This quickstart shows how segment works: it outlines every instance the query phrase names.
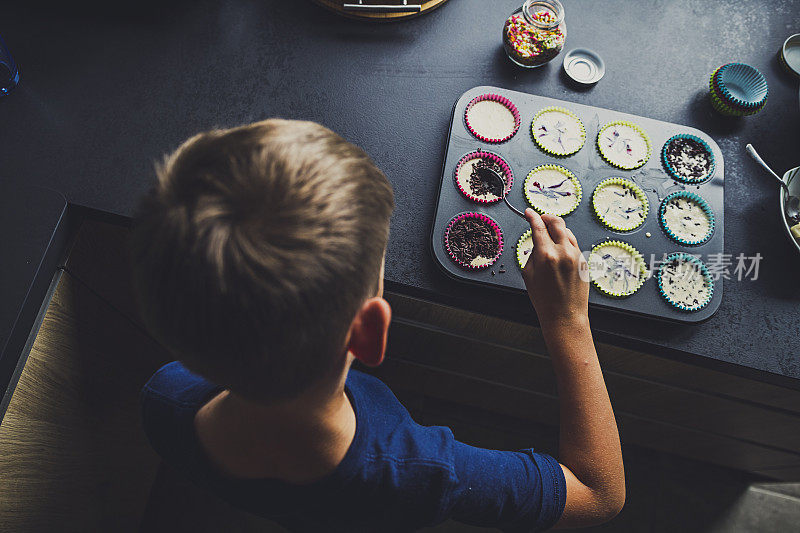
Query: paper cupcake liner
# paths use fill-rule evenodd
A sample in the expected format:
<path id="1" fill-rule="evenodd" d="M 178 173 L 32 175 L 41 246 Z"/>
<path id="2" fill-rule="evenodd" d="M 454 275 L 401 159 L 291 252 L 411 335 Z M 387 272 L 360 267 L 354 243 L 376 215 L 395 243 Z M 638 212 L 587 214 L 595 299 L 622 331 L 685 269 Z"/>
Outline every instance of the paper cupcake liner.
<path id="1" fill-rule="evenodd" d="M 592 247 L 589 257 L 602 247 L 609 246 L 615 246 L 627 251 L 632 254 L 636 263 L 639 267 L 640 274 L 638 283 L 634 289 L 628 293 L 614 292 L 608 291 L 599 285 L 597 279 L 591 275 L 591 267 L 589 272 L 592 284 L 598 292 L 607 296 L 615 298 L 623 298 L 628 297 L 634 294 L 639 290 L 646 280 L 647 276 L 647 268 L 643 257 L 639 251 L 629 244 L 618 240 L 606 240 Z"/>
<path id="2" fill-rule="evenodd" d="M 637 125 L 638 124 L 622 120 L 618 120 L 616 121 L 608 122 L 599 129 L 595 144 L 598 151 L 606 162 L 615 167 L 624 170 L 632 170 L 644 166 L 650 158 L 652 151 L 652 145 L 648 135 Z M 600 144 L 600 137 L 605 129 L 615 125 L 624 125 L 630 127 L 639 133 L 645 141 L 647 146 L 647 153 L 642 163 L 635 166 L 625 166 L 613 161 L 609 155 L 605 153 Z"/>
<path id="3" fill-rule="evenodd" d="M 672 306 L 683 311 L 692 312 L 699 311 L 708 305 L 713 297 L 714 287 L 713 279 L 710 274 L 705 264 L 698 258 L 690 254 L 683 252 L 676 252 L 668 255 L 659 267 L 656 276 L 659 292 L 664 299 Z M 707 292 L 707 297 L 705 301 L 698 305 L 693 307 L 687 307 L 671 299 L 666 293 L 663 287 L 662 277 L 663 271 L 666 265 L 676 260 L 681 260 L 692 263 L 698 267 L 706 282 Z"/>
<path id="4" fill-rule="evenodd" d="M 649 212 L 649 203 L 645 194 L 639 186 L 629 179 L 619 178 L 609 178 L 603 180 L 596 186 L 592 195 L 592 208 L 596 217 L 606 227 L 613 230 L 624 232 L 632 231 L 640 226 L 644 223 Z M 611 184 L 618 184 L 630 188 L 634 193 L 644 207 L 644 216 L 636 226 L 629 228 L 625 228 L 611 223 L 604 218 L 596 204 L 596 194 L 599 189 Z"/>
<path id="5" fill-rule="evenodd" d="M 504 247 L 503 234 L 501 229 L 497 222 L 490 217 L 476 212 L 467 212 L 455 216 L 448 224 L 444 233 L 444 243 L 448 254 L 455 263 L 464 268 L 475 270 L 480 270 L 488 267 L 495 263 L 502 253 Z M 487 265 L 475 266 L 463 262 L 456 257 L 449 244 L 449 234 L 451 229 L 456 222 L 466 218 L 476 218 L 485 222 L 494 230 L 498 238 L 498 249 L 496 254 Z"/>
<path id="6" fill-rule="evenodd" d="M 542 109 L 536 113 L 531 123 L 531 134 L 534 141 L 540 149 L 546 153 L 559 157 L 565 157 L 578 152 L 582 148 L 585 143 L 586 135 L 585 127 L 579 117 L 574 113 L 565 108 L 557 106 L 550 106 Z M 570 151 L 554 151 L 547 148 L 536 138 L 533 128 L 536 121 L 542 114 L 555 111 L 560 112 L 575 119 L 579 124 L 581 131 L 583 140 L 581 144 L 577 149 Z"/>
<path id="7" fill-rule="evenodd" d="M 560 165 L 549 164 L 540 165 L 532 169 L 527 176 L 524 185 L 524 192 L 529 205 L 535 210 L 541 214 L 546 214 L 548 212 L 535 205 L 532 194 L 529 190 L 529 183 L 533 175 L 537 172 L 542 170 L 551 169 L 556 170 L 562 173 L 573 182 L 576 190 L 575 199 L 573 204 L 568 210 L 555 213 L 549 213 L 558 216 L 565 216 L 574 211 L 580 204 L 582 197 L 582 190 L 580 182 L 574 174 L 566 168 Z"/>
<path id="8" fill-rule="evenodd" d="M 524 268 L 525 265 L 530 257 L 530 254 L 524 256 L 520 247 L 523 242 L 527 239 L 532 239 L 532 229 L 527 229 L 518 240 L 515 247 L 516 253 L 517 262 L 520 268 Z"/>
<path id="9" fill-rule="evenodd" d="M 768 96 L 768 87 L 766 79 L 760 71 L 753 67 L 742 63 L 729 63 L 719 68 L 714 76 L 715 82 L 715 88 L 719 93 L 723 101 L 742 108 L 750 108 L 763 105 Z M 728 85 L 735 85 L 741 88 L 745 94 L 741 96 L 733 94 Z"/>
<path id="10" fill-rule="evenodd" d="M 678 134 L 669 138 L 664 144 L 661 151 L 661 157 L 662 163 L 667 172 L 676 180 L 688 184 L 696 184 L 704 182 L 714 174 L 716 164 L 714 154 L 710 147 L 705 141 L 698 137 L 690 134 Z M 688 179 L 679 175 L 672 165 L 667 161 L 667 148 L 673 141 L 678 139 L 688 139 L 693 140 L 701 144 L 704 148 L 709 156 L 711 163 L 708 173 L 703 177 L 695 179 Z"/>
<path id="11" fill-rule="evenodd" d="M 711 93 L 711 102 L 714 109 L 721 114 L 727 116 L 738 117 L 751 116 L 757 114 L 764 106 L 754 108 L 750 110 L 745 111 L 732 108 L 720 100 L 717 94 Z"/>
<path id="12" fill-rule="evenodd" d="M 709 86 L 711 93 L 717 96 L 721 102 L 736 110 L 746 111 L 755 108 L 764 106 L 768 98 L 769 91 L 764 78 L 757 70 L 745 79 L 736 78 L 736 83 L 746 83 L 748 80 L 759 87 L 758 91 L 763 91 L 763 98 L 754 97 L 754 100 L 746 100 L 733 96 L 726 84 L 726 79 L 734 81 L 733 75 L 728 74 L 731 68 L 740 68 L 753 69 L 745 64 L 731 63 L 722 66 L 716 69 L 710 77 Z M 757 79 L 760 75 L 761 79 Z"/>
<path id="13" fill-rule="evenodd" d="M 503 158 L 496 154 L 481 150 L 476 150 L 465 155 L 459 160 L 455 168 L 453 175 L 456 186 L 462 194 L 471 200 L 478 203 L 485 204 L 495 203 L 503 199 L 500 197 L 493 199 L 487 199 L 476 196 L 462 186 L 458 179 L 458 173 L 463 164 L 473 159 L 479 158 L 484 159 L 489 159 L 498 164 L 501 168 L 506 181 L 505 193 L 508 194 L 513 184 L 513 173 L 510 167 Z"/>
<path id="14" fill-rule="evenodd" d="M 491 143 L 501 143 L 506 141 L 513 137 L 517 132 L 520 126 L 521 122 L 520 114 L 517 108 L 510 99 L 496 94 L 483 94 L 473 99 L 467 105 L 464 114 L 465 123 L 467 128 L 473 136 L 484 142 Z M 508 135 L 502 138 L 488 138 L 478 133 L 470 124 L 468 114 L 472 106 L 479 102 L 485 100 L 491 100 L 499 103 L 505 106 L 513 114 L 515 121 L 515 125 L 513 131 Z"/>
<path id="15" fill-rule="evenodd" d="M 701 197 L 695 193 L 688 191 L 677 191 L 665 197 L 660 206 L 659 211 L 659 221 L 663 231 L 668 237 L 679 244 L 689 246 L 695 246 L 703 244 L 709 240 L 715 231 L 715 218 L 713 212 L 707 202 Z M 689 241 L 676 236 L 669 228 L 666 223 L 665 216 L 667 203 L 677 197 L 681 197 L 686 198 L 697 203 L 706 214 L 709 220 L 709 231 L 703 239 L 698 241 Z"/>

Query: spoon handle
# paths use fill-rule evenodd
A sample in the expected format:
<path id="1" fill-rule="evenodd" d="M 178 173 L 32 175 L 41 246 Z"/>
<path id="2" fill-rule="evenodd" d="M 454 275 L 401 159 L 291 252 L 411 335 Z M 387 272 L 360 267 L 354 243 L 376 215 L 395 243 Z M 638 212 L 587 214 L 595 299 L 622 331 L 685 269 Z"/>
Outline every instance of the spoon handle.
<path id="1" fill-rule="evenodd" d="M 525 214 L 513 206 L 511 204 L 508 200 L 506 196 L 504 196 L 503 199 L 507 206 L 515 213 L 519 216 L 525 219 Z"/>
<path id="2" fill-rule="evenodd" d="M 746 144 L 746 150 L 751 157 L 761 166 L 766 170 L 780 183 L 787 195 L 789 194 L 787 185 L 782 178 L 777 175 L 763 160 L 756 151 L 752 144 Z"/>

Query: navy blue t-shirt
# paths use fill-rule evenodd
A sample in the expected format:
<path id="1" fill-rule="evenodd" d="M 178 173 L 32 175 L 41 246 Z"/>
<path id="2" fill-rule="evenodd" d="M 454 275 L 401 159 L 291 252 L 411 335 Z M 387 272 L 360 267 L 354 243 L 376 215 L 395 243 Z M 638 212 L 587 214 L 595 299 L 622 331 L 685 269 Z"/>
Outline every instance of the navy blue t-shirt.
<path id="1" fill-rule="evenodd" d="M 297 485 L 274 479 L 237 479 L 224 476 L 216 472 L 201 448 L 194 427 L 194 416 L 203 405 L 223 389 L 190 371 L 175 361 L 160 369 L 142 389 L 144 427 L 152 445 L 165 461 L 199 485 L 239 508 L 276 521 L 293 531 L 326 532 L 380 532 L 409 531 L 439 523 L 449 518 L 469 524 L 497 527 L 509 531 L 541 531 L 554 525 L 562 514 L 566 498 L 566 482 L 561 468 L 555 459 L 529 449 L 516 452 L 481 449 L 457 441 L 449 428 L 418 426 L 389 389 L 379 379 L 351 369 L 346 382 L 346 390 L 356 415 L 355 436 L 343 460 L 331 474 L 312 484 Z"/>

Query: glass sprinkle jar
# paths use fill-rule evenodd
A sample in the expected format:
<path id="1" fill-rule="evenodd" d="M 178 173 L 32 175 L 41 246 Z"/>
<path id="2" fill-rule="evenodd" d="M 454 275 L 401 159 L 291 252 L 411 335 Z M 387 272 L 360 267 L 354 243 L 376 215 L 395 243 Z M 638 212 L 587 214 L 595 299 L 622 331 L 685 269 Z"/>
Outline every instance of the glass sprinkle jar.
<path id="1" fill-rule="evenodd" d="M 566 36 L 566 26 L 564 20 L 564 9 L 559 0 L 526 0 L 524 4 L 513 13 L 506 21 L 503 28 L 503 41 L 505 50 L 508 56 L 514 63 L 527 68 L 532 68 L 540 66 L 548 62 L 558 55 L 563 48 Z"/>

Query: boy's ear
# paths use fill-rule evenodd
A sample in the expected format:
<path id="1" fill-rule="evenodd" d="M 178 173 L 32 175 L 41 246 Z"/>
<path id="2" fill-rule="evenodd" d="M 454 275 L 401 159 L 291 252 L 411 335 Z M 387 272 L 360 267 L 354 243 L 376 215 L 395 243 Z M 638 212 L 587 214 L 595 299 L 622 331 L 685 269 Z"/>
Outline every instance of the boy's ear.
<path id="1" fill-rule="evenodd" d="M 387 343 L 388 331 L 391 319 L 391 308 L 388 302 L 379 296 L 366 300 L 358 311 L 350 327 L 349 337 L 347 349 L 352 353 L 354 357 L 366 365 L 372 367 L 380 365 L 384 357 Z"/>

